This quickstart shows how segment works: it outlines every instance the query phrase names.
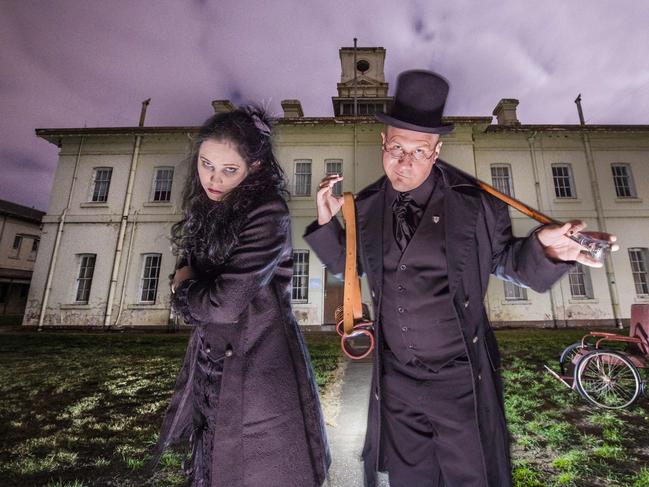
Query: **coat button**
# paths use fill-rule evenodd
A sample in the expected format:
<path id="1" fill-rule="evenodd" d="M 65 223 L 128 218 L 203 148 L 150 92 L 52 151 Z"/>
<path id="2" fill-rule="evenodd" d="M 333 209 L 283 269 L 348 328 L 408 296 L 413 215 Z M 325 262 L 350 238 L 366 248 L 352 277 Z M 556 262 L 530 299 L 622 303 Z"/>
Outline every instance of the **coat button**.
<path id="1" fill-rule="evenodd" d="M 226 357 L 230 357 L 234 354 L 233 353 L 232 349 L 228 348 L 227 350 L 226 348 L 225 355 Z"/>
<path id="2" fill-rule="evenodd" d="M 413 349 L 416 347 L 412 344 L 409 344 L 411 345 L 408 345 L 408 349 L 414 350 Z"/>
<path id="3" fill-rule="evenodd" d="M 402 285 L 398 285 L 397 288 L 397 290 L 401 292 L 405 291 L 405 287 Z"/>
<path id="4" fill-rule="evenodd" d="M 205 350 L 205 352 L 209 354 L 211 351 L 211 349 L 208 345 Z"/>
<path id="5" fill-rule="evenodd" d="M 375 291 L 373 290 L 371 290 L 371 297 L 374 298 L 375 298 Z"/>
<path id="6" fill-rule="evenodd" d="M 405 310 L 404 309 L 402 306 L 399 306 L 397 309 L 398 312 L 402 314 L 402 312 L 403 314 Z"/>
<path id="7" fill-rule="evenodd" d="M 477 377 L 480 382 L 482 379 L 481 374 L 477 374 L 479 375 Z"/>
<path id="8" fill-rule="evenodd" d="M 399 267 L 400 270 L 405 271 L 407 268 L 408 267 L 404 264 L 401 264 Z"/>
<path id="9" fill-rule="evenodd" d="M 405 327 L 403 327 L 400 329 L 404 332 L 407 332 L 408 328 L 404 326 Z"/>
<path id="10" fill-rule="evenodd" d="M 467 298 L 464 303 L 464 308 L 468 308 L 469 304 L 470 303 L 468 298 Z"/>
<path id="11" fill-rule="evenodd" d="M 473 337 L 472 341 L 474 344 L 478 342 L 478 336 L 474 336 L 474 339 Z"/>

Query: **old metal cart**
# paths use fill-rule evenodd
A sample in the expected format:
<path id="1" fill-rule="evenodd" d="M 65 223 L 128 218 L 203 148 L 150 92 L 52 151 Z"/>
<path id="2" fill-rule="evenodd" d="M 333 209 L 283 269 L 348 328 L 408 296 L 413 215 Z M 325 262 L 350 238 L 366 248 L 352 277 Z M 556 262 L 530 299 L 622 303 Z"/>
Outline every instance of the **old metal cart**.
<path id="1" fill-rule="evenodd" d="M 581 340 L 566 347 L 560 355 L 560 375 L 546 365 L 546 369 L 567 386 L 578 391 L 581 396 L 595 406 L 610 409 L 621 409 L 629 407 L 644 393 L 645 385 L 641 371 L 649 367 L 649 304 L 633 304 L 631 308 L 630 330 L 628 336 L 605 332 L 592 331 L 585 335 Z"/>

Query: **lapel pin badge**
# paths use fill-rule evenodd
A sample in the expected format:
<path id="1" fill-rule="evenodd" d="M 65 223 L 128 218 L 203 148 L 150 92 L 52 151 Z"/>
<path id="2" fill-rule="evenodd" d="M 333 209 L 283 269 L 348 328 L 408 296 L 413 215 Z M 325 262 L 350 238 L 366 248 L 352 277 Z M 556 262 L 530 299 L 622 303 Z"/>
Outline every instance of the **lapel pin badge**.
<path id="1" fill-rule="evenodd" d="M 440 217 L 436 215 L 435 214 L 432 218 L 433 222 L 436 224 L 440 221 Z"/>

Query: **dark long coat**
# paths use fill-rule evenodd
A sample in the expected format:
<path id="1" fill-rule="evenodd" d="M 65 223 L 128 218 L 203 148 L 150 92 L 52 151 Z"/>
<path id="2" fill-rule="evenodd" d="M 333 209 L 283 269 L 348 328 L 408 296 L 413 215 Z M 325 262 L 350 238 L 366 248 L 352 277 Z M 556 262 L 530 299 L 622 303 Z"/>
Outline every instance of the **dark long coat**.
<path id="1" fill-rule="evenodd" d="M 202 452 L 207 464 L 200 467 L 212 472 L 209 486 L 195 479 L 193 484 L 207 487 L 264 486 L 319 486 L 324 481 L 330 460 L 318 395 L 308 352 L 291 309 L 292 252 L 290 219 L 285 202 L 278 197 L 251 210 L 239 236 L 239 243 L 225 264 L 207 275 L 194 268 L 196 278 L 185 282 L 176 290 L 175 305 L 188 323 L 195 325 L 172 400 L 163 423 L 158 452 L 180 439 L 186 439 L 199 410 L 215 420 L 211 451 Z M 211 377 L 219 378 L 220 391 L 210 391 Z"/>
<path id="2" fill-rule="evenodd" d="M 530 287 L 539 292 L 545 291 L 570 268 L 568 264 L 554 262 L 547 259 L 537 238 L 533 234 L 525 238 L 513 238 L 510 217 L 505 204 L 477 188 L 474 182 L 463 173 L 439 159 L 432 168 L 441 172 L 444 197 L 444 214 L 449 287 L 473 375 L 474 389 L 475 417 L 479 427 L 483 454 L 483 467 L 490 486 L 505 487 L 512 484 L 508 437 L 503 406 L 499 350 L 483 304 L 490 274 Z M 385 176 L 361 191 L 356 198 L 359 269 L 367 274 L 376 317 L 381 306 L 383 274 L 383 254 L 382 249 L 384 190 L 388 180 Z M 365 445 L 363 452 L 367 486 L 376 486 L 376 471 L 386 469 L 381 446 L 381 407 L 380 352 L 375 354 Z M 335 274 L 344 272 L 344 232 L 335 218 L 328 225 L 318 226 L 316 221 L 307 230 L 305 238 L 330 271 Z M 380 324 L 375 324 L 376 350 L 381 350 Z"/>

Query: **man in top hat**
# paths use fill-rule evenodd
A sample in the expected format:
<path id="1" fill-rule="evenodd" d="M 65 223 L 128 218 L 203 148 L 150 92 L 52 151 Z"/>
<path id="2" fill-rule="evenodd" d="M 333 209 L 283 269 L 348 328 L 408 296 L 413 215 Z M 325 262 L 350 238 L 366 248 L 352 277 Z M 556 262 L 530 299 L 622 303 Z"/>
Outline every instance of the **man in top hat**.
<path id="1" fill-rule="evenodd" d="M 363 453 L 367 486 L 376 486 L 376 470 L 388 471 L 391 487 L 413 487 L 440 486 L 463 487 L 483 486 L 504 487 L 512 485 L 508 438 L 502 398 L 499 352 L 483 304 L 490 273 L 540 292 L 546 290 L 577 261 L 594 266 L 602 265 L 581 252 L 582 248 L 564 234 L 583 230 L 583 221 L 542 227 L 525 238 L 514 238 L 506 204 L 479 189 L 471 177 L 439 159 L 441 147 L 440 135 L 450 133 L 454 127 L 441 119 L 448 92 L 448 82 L 430 71 L 413 70 L 399 74 L 394 102 L 390 114 L 377 114 L 377 119 L 387 125 L 382 137 L 384 176 L 356 196 L 359 261 L 359 269 L 367 275 L 375 312 L 376 348 L 366 438 Z M 341 209 L 343 199 L 332 195 L 332 186 L 343 178 L 333 174 L 323 179 L 317 197 L 317 220 L 306 229 L 305 238 L 329 270 L 335 274 L 344 272 L 344 231 L 334 215 Z M 599 238 L 614 240 L 613 235 L 597 234 Z"/>

